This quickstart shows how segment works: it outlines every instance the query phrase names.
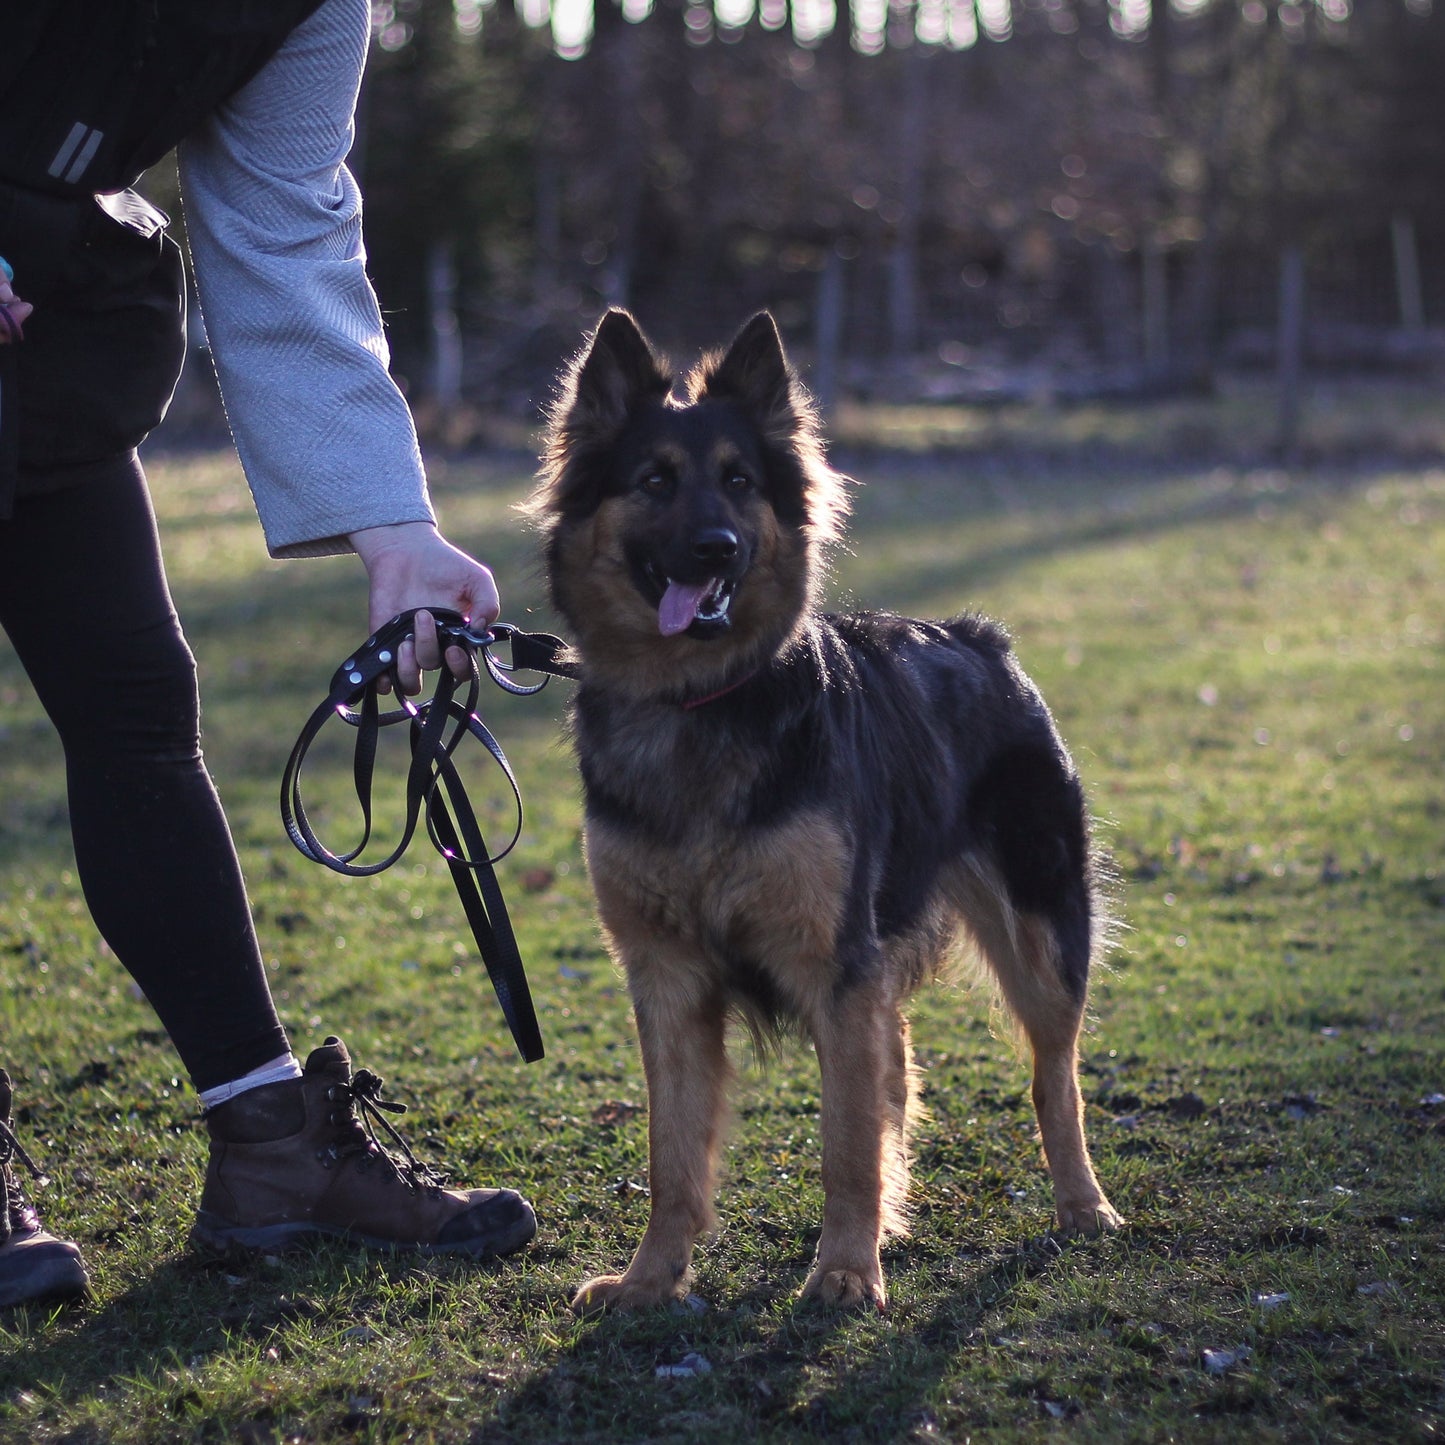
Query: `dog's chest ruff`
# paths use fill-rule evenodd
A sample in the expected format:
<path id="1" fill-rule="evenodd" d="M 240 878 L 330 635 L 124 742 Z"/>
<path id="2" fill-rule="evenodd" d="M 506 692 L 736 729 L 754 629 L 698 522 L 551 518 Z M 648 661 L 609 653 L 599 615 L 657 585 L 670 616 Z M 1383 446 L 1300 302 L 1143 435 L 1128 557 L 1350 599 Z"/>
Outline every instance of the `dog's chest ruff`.
<path id="1" fill-rule="evenodd" d="M 834 819 L 820 811 L 801 810 L 777 825 L 747 830 L 724 829 L 702 818 L 692 834 L 669 842 L 593 817 L 586 829 L 587 860 L 604 925 L 634 970 L 640 957 L 653 959 L 659 967 L 675 967 L 683 960 L 724 986 L 741 970 L 773 977 L 795 1007 L 804 1001 L 797 996 L 834 983 L 838 938 L 852 863 L 851 852 Z"/>

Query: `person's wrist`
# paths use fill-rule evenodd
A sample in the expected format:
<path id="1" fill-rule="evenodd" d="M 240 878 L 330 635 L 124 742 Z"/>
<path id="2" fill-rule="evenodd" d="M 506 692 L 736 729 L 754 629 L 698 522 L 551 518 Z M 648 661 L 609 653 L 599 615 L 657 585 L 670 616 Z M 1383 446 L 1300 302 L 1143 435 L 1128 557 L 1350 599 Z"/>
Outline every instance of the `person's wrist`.
<path id="1" fill-rule="evenodd" d="M 435 524 L 429 521 L 418 520 L 384 525 L 358 530 L 348 534 L 348 540 L 364 564 L 369 566 L 372 560 L 399 547 L 404 547 L 420 539 L 429 540 L 437 535 Z"/>

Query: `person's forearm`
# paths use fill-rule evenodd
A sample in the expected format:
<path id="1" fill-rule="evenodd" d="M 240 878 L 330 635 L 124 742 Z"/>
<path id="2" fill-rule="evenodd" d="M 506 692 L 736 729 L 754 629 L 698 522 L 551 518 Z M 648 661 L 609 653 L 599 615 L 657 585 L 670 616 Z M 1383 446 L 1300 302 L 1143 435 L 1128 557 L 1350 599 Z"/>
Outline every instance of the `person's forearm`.
<path id="1" fill-rule="evenodd" d="M 181 176 L 198 291 L 230 425 L 274 556 L 348 551 L 348 534 L 377 525 L 433 521 L 413 419 L 387 368 L 388 354 L 379 308 L 366 275 L 359 194 L 343 163 L 352 136 L 352 109 L 369 36 L 366 0 L 327 0 L 255 78 L 180 148 Z"/>

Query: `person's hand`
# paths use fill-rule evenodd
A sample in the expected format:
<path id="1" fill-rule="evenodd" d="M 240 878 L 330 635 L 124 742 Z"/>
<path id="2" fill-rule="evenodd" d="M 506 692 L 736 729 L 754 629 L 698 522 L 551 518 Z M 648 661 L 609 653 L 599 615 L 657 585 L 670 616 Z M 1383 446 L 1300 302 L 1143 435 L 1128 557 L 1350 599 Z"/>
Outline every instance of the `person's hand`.
<path id="1" fill-rule="evenodd" d="M 473 628 L 482 629 L 499 617 L 500 602 L 491 570 L 445 540 L 431 523 L 415 522 L 372 528 L 351 533 L 349 538 L 366 568 L 370 585 L 369 626 L 373 631 L 398 613 L 412 608 L 445 607 L 461 613 Z M 425 610 L 416 616 L 415 634 L 398 649 L 397 669 L 404 691 L 414 693 L 421 689 L 421 671 L 445 665 L 460 679 L 470 671 L 466 650 L 456 645 L 447 649 L 444 660 L 433 619 Z"/>
<path id="2" fill-rule="evenodd" d="M 33 306 L 16 295 L 12 287 L 10 269 L 0 257 L 0 312 L 4 313 L 0 318 L 0 346 L 22 339 L 23 333 L 21 329 L 23 323 L 33 312 Z"/>

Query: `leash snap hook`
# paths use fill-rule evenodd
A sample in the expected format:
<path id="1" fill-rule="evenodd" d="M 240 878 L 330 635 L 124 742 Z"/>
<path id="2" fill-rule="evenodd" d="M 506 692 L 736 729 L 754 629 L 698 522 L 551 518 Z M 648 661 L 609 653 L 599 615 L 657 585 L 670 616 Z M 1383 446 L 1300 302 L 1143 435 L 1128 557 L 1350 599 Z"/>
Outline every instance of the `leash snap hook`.
<path id="1" fill-rule="evenodd" d="M 536 684 L 525 684 L 512 681 L 512 674 L 519 670 L 531 670 L 521 668 L 516 659 L 516 641 L 521 632 L 515 625 L 498 621 L 491 624 L 487 639 L 480 644 L 479 650 L 488 672 L 494 682 L 505 691 L 515 696 L 532 696 L 544 689 L 551 678 L 544 672 Z M 505 663 L 494 655 L 491 649 L 498 642 L 507 642 L 509 651 L 509 660 Z"/>

